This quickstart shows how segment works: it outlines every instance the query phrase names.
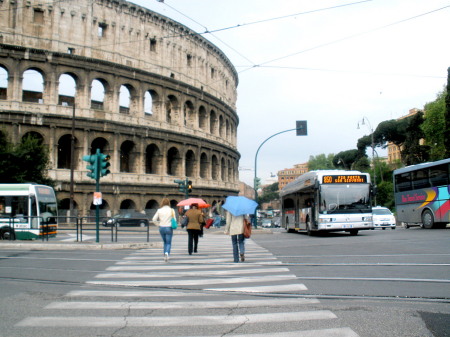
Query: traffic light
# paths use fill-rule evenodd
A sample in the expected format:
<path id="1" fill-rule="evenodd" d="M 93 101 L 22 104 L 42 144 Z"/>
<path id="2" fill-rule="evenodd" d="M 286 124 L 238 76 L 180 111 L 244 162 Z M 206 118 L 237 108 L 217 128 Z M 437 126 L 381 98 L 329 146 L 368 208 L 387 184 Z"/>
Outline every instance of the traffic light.
<path id="1" fill-rule="evenodd" d="M 179 191 L 185 193 L 186 190 L 185 181 L 180 179 L 175 179 L 174 182 L 178 184 L 178 187 Z"/>
<path id="2" fill-rule="evenodd" d="M 97 152 L 97 154 L 99 161 L 100 173 L 100 177 L 102 177 L 108 175 L 110 172 L 111 171 L 107 168 L 111 166 L 110 165 L 109 161 L 111 156 Z"/>
<path id="3" fill-rule="evenodd" d="M 188 193 L 191 193 L 192 191 L 192 181 L 187 181 L 187 189 Z"/>
<path id="4" fill-rule="evenodd" d="M 93 154 L 95 155 L 87 155 L 83 156 L 82 160 L 91 164 L 86 166 L 86 168 L 91 171 L 87 173 L 87 176 L 91 178 L 96 180 L 99 179 L 98 164 L 98 158 L 97 154 Z"/>

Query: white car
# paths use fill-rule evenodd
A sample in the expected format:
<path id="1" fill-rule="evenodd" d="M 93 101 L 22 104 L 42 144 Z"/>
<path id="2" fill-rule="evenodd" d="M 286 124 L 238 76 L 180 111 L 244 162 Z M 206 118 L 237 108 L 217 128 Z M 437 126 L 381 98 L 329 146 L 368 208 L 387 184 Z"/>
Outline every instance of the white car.
<path id="1" fill-rule="evenodd" d="M 383 230 L 386 228 L 390 228 L 394 230 L 396 227 L 396 221 L 395 217 L 391 211 L 387 208 L 385 207 L 377 206 L 372 208 L 373 216 L 373 220 L 374 228 L 382 228 Z"/>

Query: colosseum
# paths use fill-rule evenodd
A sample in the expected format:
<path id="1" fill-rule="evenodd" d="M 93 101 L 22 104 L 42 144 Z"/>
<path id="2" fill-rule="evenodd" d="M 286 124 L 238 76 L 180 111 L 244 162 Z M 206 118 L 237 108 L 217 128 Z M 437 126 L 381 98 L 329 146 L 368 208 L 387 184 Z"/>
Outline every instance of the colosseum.
<path id="1" fill-rule="evenodd" d="M 183 25 L 157 13 L 123 0 L 80 0 L 74 1 L 16 0 L 0 1 L 0 132 L 5 132 L 15 144 L 28 135 L 38 138 L 49 147 L 51 165 L 48 174 L 56 183 L 57 196 L 63 211 L 71 207 L 80 215 L 88 215 L 94 209 L 93 202 L 94 180 L 87 177 L 86 162 L 82 161 L 83 155 L 95 153 L 97 149 L 111 157 L 111 174 L 101 178 L 101 191 L 103 195 L 102 216 L 130 209 L 151 214 L 159 205 L 163 197 L 168 197 L 174 205 L 184 197 L 174 180 L 188 178 L 193 184 L 192 196 L 201 197 L 213 205 L 224 200 L 225 196 L 237 194 L 239 188 L 237 138 L 238 117 L 236 111 L 238 77 L 235 69 L 223 52 L 205 38 Z"/>

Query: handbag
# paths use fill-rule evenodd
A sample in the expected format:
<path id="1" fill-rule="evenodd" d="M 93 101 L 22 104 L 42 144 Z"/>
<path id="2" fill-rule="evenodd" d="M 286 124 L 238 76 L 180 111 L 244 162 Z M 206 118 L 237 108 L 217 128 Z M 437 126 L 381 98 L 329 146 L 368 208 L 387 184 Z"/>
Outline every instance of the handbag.
<path id="1" fill-rule="evenodd" d="M 252 229 L 251 222 L 246 219 L 244 219 L 244 225 L 243 223 L 244 229 L 243 233 L 244 237 L 245 238 L 250 238 L 251 236 Z"/>
<path id="2" fill-rule="evenodd" d="M 171 219 L 171 225 L 172 229 L 177 229 L 178 225 L 178 224 L 175 218 L 175 215 L 172 209 L 172 213 L 173 215 Z"/>
<path id="3" fill-rule="evenodd" d="M 189 222 L 189 219 L 186 215 L 182 218 L 181 225 L 183 228 L 187 226 Z"/>

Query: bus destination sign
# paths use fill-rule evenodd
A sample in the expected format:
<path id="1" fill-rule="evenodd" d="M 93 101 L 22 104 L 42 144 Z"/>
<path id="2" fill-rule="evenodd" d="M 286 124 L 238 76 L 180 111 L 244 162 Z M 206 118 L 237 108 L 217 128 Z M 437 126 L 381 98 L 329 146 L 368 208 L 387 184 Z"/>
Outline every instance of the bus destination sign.
<path id="1" fill-rule="evenodd" d="M 323 184 L 337 184 L 356 183 L 366 183 L 368 178 L 364 175 L 326 175 L 324 176 L 323 177 Z"/>

